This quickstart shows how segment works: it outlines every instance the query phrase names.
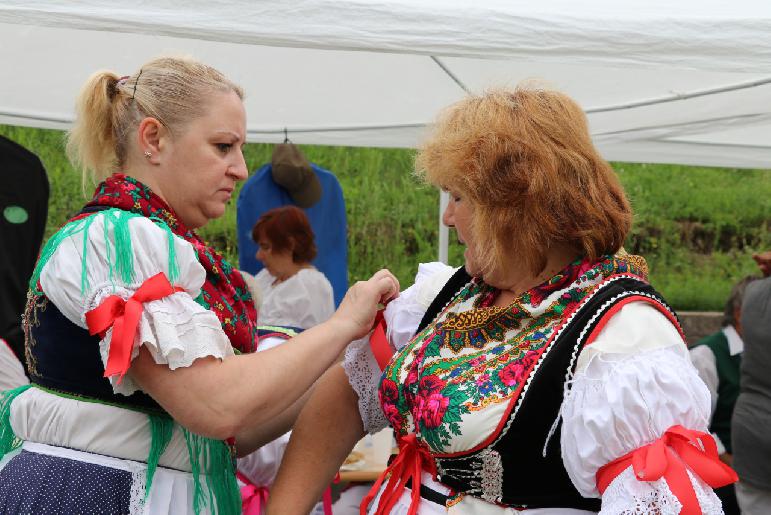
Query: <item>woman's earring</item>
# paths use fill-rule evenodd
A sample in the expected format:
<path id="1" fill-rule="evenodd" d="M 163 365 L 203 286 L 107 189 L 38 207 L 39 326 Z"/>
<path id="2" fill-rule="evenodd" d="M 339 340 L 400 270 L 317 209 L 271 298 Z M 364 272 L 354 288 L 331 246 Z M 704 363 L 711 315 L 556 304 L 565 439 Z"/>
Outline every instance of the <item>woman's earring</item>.
<path id="1" fill-rule="evenodd" d="M 152 157 L 152 153 L 149 151 L 144 151 L 144 156 L 148 159 L 150 159 Z"/>

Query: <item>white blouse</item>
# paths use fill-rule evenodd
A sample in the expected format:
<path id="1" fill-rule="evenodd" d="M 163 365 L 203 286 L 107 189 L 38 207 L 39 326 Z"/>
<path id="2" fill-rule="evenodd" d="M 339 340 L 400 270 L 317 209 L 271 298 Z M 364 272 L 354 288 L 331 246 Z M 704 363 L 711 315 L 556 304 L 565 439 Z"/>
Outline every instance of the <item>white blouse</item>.
<path id="1" fill-rule="evenodd" d="M 267 269 L 262 269 L 255 277 L 255 282 L 259 290 L 262 300 L 258 315 L 258 324 L 263 325 L 274 325 L 294 327 L 305 329 L 315 326 L 329 319 L 335 310 L 332 287 L 324 274 L 314 268 L 303 268 L 286 280 L 274 285 L 276 278 L 269 273 Z"/>
<path id="2" fill-rule="evenodd" d="M 128 221 L 131 238 L 134 279 L 130 284 L 122 281 L 117 273 L 111 273 L 115 252 L 114 236 L 109 229 L 105 235 L 105 218 L 115 214 L 109 211 L 93 214 L 86 244 L 86 282 L 82 283 L 85 232 L 76 232 L 61 243 L 41 272 L 40 282 L 43 292 L 71 322 L 86 329 L 85 313 L 99 306 L 104 299 L 113 294 L 127 300 L 148 279 L 161 272 L 169 276 L 169 233 L 147 218 L 135 217 Z M 132 360 L 138 356 L 140 346 L 144 345 L 157 363 L 167 365 L 172 369 L 189 366 L 198 358 L 209 356 L 220 358 L 233 355 L 233 350 L 216 315 L 192 300 L 199 295 L 206 276 L 205 270 L 198 261 L 192 244 L 172 234 L 179 276 L 175 285 L 185 290 L 157 300 L 145 303 L 134 342 Z M 126 395 L 134 393 L 139 388 L 127 374 L 119 385 L 116 376 L 110 378 L 114 392 Z M 109 328 L 99 345 L 103 363 L 107 361 L 113 330 Z"/>
<path id="3" fill-rule="evenodd" d="M 687 349 L 681 337 L 666 317 L 646 303 L 636 302 L 625 305 L 611 318 L 595 340 L 579 354 L 575 373 L 563 401 L 561 439 L 563 462 L 574 485 L 585 497 L 598 497 L 595 480 L 597 470 L 602 466 L 661 437 L 669 427 L 679 424 L 689 429 L 707 432 L 710 413 L 709 392 L 689 360 Z M 396 350 L 406 345 L 414 333 L 428 305 L 454 271 L 443 264 L 421 265 L 414 284 L 388 305 L 385 311 L 389 340 Z M 653 482 L 639 482 L 629 467 L 613 481 L 602 496 L 602 514 L 646 513 L 654 506 L 663 514 L 679 513 L 680 503 L 672 494 L 663 478 Z M 343 365 L 353 389 L 358 395 L 359 409 L 365 429 L 372 434 L 386 426 L 387 421 L 380 407 L 377 390 L 381 372 L 364 338 L 349 346 Z M 499 507 L 472 497 L 467 497 L 450 509 L 451 513 L 515 513 L 512 509 Z M 722 513 L 721 505 L 711 488 L 697 478 L 690 476 L 704 514 Z M 576 510 L 537 509 L 526 513 L 580 513 Z M 479 434 L 459 444 L 462 449 L 487 435 Z M 484 434 L 489 421 L 484 420 L 478 431 Z"/>

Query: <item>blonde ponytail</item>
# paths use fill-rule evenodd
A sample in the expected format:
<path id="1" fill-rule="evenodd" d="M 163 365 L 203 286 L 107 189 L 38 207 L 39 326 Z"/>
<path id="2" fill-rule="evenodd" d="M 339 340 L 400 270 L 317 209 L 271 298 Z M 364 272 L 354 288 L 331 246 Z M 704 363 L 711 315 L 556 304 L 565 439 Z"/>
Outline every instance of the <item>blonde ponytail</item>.
<path id="1" fill-rule="evenodd" d="M 113 123 L 116 92 L 116 88 L 119 78 L 115 73 L 108 71 L 100 71 L 93 74 L 83 87 L 76 103 L 76 120 L 67 137 L 67 154 L 73 164 L 82 169 L 84 188 L 89 179 L 98 180 L 110 175 L 116 164 L 115 148 L 116 144 Z"/>

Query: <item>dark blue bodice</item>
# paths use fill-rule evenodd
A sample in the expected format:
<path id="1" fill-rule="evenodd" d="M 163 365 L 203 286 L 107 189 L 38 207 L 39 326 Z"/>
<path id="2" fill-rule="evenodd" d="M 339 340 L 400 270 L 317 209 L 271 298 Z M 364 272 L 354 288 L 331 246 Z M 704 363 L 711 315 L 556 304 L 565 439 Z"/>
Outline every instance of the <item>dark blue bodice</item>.
<path id="1" fill-rule="evenodd" d="M 26 337 L 26 351 L 31 383 L 65 394 L 97 400 L 144 411 L 163 412 L 162 408 L 149 396 L 140 392 L 127 396 L 120 394 L 115 394 L 108 379 L 103 377 L 104 369 L 99 350 L 100 337 L 90 335 L 88 331 L 74 324 L 63 315 L 57 307 L 44 296 L 30 298 L 28 302 L 25 325 Z"/>

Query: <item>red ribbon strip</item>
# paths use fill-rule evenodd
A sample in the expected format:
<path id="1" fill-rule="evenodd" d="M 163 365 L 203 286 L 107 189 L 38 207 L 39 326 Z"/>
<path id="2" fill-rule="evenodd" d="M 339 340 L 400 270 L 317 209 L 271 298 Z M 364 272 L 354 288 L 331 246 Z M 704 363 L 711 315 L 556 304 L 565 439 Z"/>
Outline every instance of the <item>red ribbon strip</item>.
<path id="1" fill-rule="evenodd" d="M 118 385 L 130 367 L 133 344 L 144 303 L 160 299 L 184 289 L 171 286 L 164 273 L 159 273 L 144 282 L 129 299 L 124 301 L 121 297 L 114 295 L 109 296 L 96 308 L 86 313 L 85 318 L 91 335 L 100 334 L 103 338 L 105 333 L 111 326 L 113 330 L 107 363 L 105 367 L 104 378 L 119 374 Z"/>
<path id="2" fill-rule="evenodd" d="M 388 341 L 386 335 L 386 325 L 383 314 L 383 310 L 379 310 L 376 316 L 373 332 L 370 338 L 370 347 L 381 371 L 387 366 L 393 354 L 393 350 Z"/>
<path id="3" fill-rule="evenodd" d="M 399 439 L 399 453 L 387 468 L 380 476 L 360 505 L 360 515 L 366 515 L 368 506 L 375 498 L 386 478 L 391 475 L 380 498 L 375 515 L 389 515 L 406 487 L 407 482 L 411 479 L 411 501 L 408 515 L 417 515 L 420 498 L 421 472 L 425 470 L 435 477 L 437 473 L 436 466 L 427 446 L 422 441 L 418 440 L 415 433 L 411 433 Z"/>
<path id="4" fill-rule="evenodd" d="M 607 464 L 599 469 L 596 475 L 598 491 L 602 494 L 611 482 L 631 464 L 636 478 L 640 481 L 655 481 L 663 477 L 671 491 L 682 505 L 681 515 L 702 515 L 696 495 L 686 469 L 686 464 L 691 472 L 711 487 L 718 488 L 738 481 L 738 477 L 734 470 L 719 460 L 716 444 L 710 434 L 686 429 L 678 424 L 669 428 L 662 437 L 652 443 L 639 448 Z"/>
<path id="5" fill-rule="evenodd" d="M 269 488 L 266 486 L 257 486 L 243 474 L 239 471 L 236 471 L 236 477 L 245 485 L 240 488 L 240 492 L 242 501 L 242 511 L 243 515 L 261 515 L 264 505 L 266 508 L 269 495 Z"/>

